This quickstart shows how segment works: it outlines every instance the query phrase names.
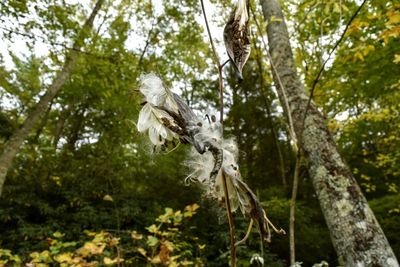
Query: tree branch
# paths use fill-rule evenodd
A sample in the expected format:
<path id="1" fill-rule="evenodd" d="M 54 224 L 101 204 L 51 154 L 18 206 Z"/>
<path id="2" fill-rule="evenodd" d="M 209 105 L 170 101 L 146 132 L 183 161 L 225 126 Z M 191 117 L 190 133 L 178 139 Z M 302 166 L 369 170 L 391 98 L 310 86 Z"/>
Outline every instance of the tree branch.
<path id="1" fill-rule="evenodd" d="M 330 52 L 329 51 L 328 57 L 323 63 L 318 73 L 313 82 L 310 92 L 310 96 L 309 96 L 303 120 L 303 126 L 304 128 L 304 124 L 307 114 L 308 110 L 309 110 L 316 86 L 325 68 L 326 63 L 329 61 L 333 53 L 338 47 L 339 45 L 343 40 L 348 29 L 352 22 L 356 17 L 357 16 L 364 5 L 368 0 L 364 0 L 350 19 L 346 25 L 346 26 L 340 37 Z"/>

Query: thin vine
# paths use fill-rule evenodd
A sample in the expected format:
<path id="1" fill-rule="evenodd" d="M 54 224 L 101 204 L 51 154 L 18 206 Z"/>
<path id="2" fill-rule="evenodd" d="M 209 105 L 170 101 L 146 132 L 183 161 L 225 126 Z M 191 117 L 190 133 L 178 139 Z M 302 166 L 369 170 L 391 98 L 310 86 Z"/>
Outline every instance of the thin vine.
<path id="1" fill-rule="evenodd" d="M 290 107 L 288 102 L 286 90 L 283 84 L 277 71 L 271 55 L 268 49 L 265 41 L 263 36 L 261 28 L 256 17 L 256 15 L 253 9 L 251 9 L 252 14 L 256 25 L 260 35 L 272 69 L 275 75 L 282 93 L 283 103 L 280 103 L 285 106 L 287 112 L 288 126 L 289 130 L 289 134 L 293 143 L 294 150 L 296 154 L 295 170 L 293 175 L 293 179 L 292 192 L 290 204 L 289 231 L 290 264 L 291 266 L 295 266 L 295 219 L 296 203 L 298 187 L 298 183 L 300 166 L 301 157 L 302 157 L 299 140 L 296 135 L 295 131 Z"/>
<path id="2" fill-rule="evenodd" d="M 221 65 L 220 60 L 215 48 L 213 40 L 209 26 L 207 16 L 205 11 L 204 4 L 203 0 L 200 0 L 203 14 L 207 30 L 208 35 L 212 49 L 213 53 L 213 59 L 218 69 L 219 94 L 220 102 L 220 120 L 222 131 L 223 133 L 223 122 L 224 104 L 223 97 L 224 87 L 222 74 L 222 70 L 225 65 L 228 61 L 222 64 Z M 226 209 L 230 231 L 230 242 L 231 262 L 231 266 L 234 267 L 236 266 L 236 253 L 235 238 L 234 231 L 235 233 L 235 228 L 232 211 L 231 209 L 228 190 L 227 185 L 226 176 L 222 170 L 222 177 L 224 190 L 225 202 Z"/>

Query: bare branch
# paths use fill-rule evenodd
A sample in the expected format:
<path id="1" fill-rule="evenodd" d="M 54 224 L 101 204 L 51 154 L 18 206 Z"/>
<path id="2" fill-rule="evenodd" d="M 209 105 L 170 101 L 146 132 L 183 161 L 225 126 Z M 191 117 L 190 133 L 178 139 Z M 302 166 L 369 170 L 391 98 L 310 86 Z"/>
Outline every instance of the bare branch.
<path id="1" fill-rule="evenodd" d="M 366 2 L 368 0 L 364 0 L 350 19 L 346 25 L 346 26 L 343 32 L 338 40 L 330 52 L 329 51 L 328 57 L 323 63 L 318 73 L 313 82 L 310 92 L 310 96 L 309 96 L 305 112 L 304 111 L 303 126 L 304 128 L 304 124 L 307 114 L 308 110 L 309 110 L 316 86 L 325 68 L 326 63 L 329 61 L 333 53 L 338 47 L 339 45 L 343 40 L 348 29 L 352 22 L 357 16 Z"/>

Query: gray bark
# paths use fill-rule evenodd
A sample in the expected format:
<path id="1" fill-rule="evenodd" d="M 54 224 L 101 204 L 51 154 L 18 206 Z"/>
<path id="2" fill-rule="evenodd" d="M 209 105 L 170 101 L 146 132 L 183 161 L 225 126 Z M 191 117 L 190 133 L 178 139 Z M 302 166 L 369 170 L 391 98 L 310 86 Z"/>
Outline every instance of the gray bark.
<path id="1" fill-rule="evenodd" d="M 267 30 L 269 45 L 269 49 L 274 67 L 282 83 L 283 88 L 279 87 L 278 77 L 274 74 L 274 79 L 281 103 L 284 99 L 282 90 L 286 90 L 287 96 L 296 134 L 308 165 L 309 173 L 329 230 L 333 244 L 339 258 L 339 263 L 344 266 L 400 266 L 381 228 L 347 165 L 341 157 L 334 141 L 326 125 L 325 119 L 313 103 L 310 107 L 303 127 L 302 122 L 308 99 L 305 89 L 297 75 L 289 40 L 288 32 L 278 0 L 261 0 L 263 14 L 267 24 Z"/>
<path id="2" fill-rule="evenodd" d="M 0 197 L 2 192 L 7 173 L 11 166 L 14 159 L 23 143 L 38 120 L 42 117 L 51 101 L 61 89 L 70 75 L 78 57 L 79 52 L 82 46 L 84 39 L 89 31 L 92 29 L 94 20 L 105 0 L 98 0 L 89 17 L 85 22 L 72 48 L 66 57 L 66 60 L 62 69 L 56 76 L 53 82 L 32 111 L 27 117 L 21 127 L 15 131 L 5 146 L 4 150 L 0 157 Z"/>

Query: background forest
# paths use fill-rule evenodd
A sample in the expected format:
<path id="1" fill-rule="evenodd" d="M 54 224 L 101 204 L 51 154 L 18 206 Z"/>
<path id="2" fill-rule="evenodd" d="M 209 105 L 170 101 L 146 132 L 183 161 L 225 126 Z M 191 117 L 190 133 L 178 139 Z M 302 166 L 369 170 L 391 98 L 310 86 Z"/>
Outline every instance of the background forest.
<path id="1" fill-rule="evenodd" d="M 69 51 L 77 52 L 77 60 L 67 80 L 28 136 L 9 170 L 0 200 L 0 266 L 13 266 L 25 261 L 51 267 L 58 262 L 62 266 L 89 266 L 106 265 L 137 266 L 170 262 L 170 266 L 227 266 L 229 254 L 229 231 L 225 212 L 216 202 L 205 197 L 200 186 L 184 184 L 189 171 L 184 164 L 189 149 L 182 145 L 170 152 L 153 153 L 147 137 L 137 132 L 136 123 L 143 99 L 138 90 L 140 75 L 152 72 L 157 74 L 199 114 L 218 107 L 218 78 L 202 16 L 200 2 L 196 0 L 152 1 L 136 0 L 105 1 L 84 41 L 77 50 L 73 45 L 94 5 L 94 1 L 53 0 L 9 0 L 0 2 L 0 152 L 4 150 L 10 137 L 22 124 L 63 66 Z M 396 255 L 400 258 L 400 134 L 400 4 L 396 1 L 368 1 L 352 23 L 315 88 L 314 99 L 321 107 L 343 157 L 350 166 Z M 266 39 L 265 24 L 258 1 L 252 1 L 251 23 L 252 51 L 243 73 L 244 81 L 237 85 L 231 66 L 224 68 L 225 86 L 225 134 L 236 136 L 240 151 L 239 161 L 243 178 L 259 197 L 270 219 L 284 229 L 288 229 L 291 188 L 296 156 L 293 152 L 285 120 L 274 88 L 265 45 Z M 360 3 L 352 1 L 282 0 L 298 70 L 306 88 L 311 88 L 322 64 Z M 301 166 L 296 218 L 296 257 L 305 267 L 325 261 L 331 266 L 338 266 L 338 261 L 306 167 Z M 222 47 L 222 29 L 234 3 L 215 0 L 205 3 L 221 59 L 228 59 Z M 289 236 L 273 236 L 272 243 L 264 248 L 263 258 L 266 266 L 289 266 Z M 260 252 L 259 235 L 254 230 L 248 242 L 238 248 L 239 266 L 249 266 Z M 235 218 L 237 236 L 244 236 L 248 222 L 238 213 Z"/>

